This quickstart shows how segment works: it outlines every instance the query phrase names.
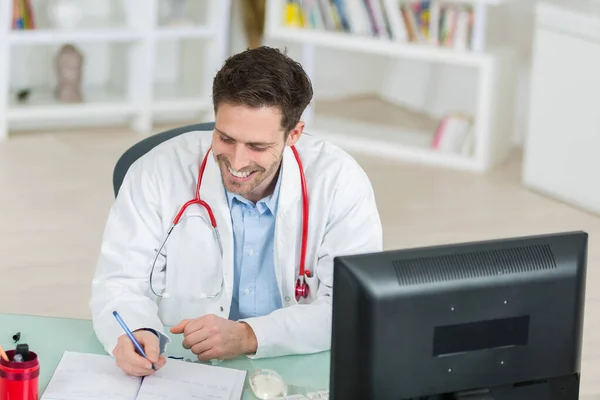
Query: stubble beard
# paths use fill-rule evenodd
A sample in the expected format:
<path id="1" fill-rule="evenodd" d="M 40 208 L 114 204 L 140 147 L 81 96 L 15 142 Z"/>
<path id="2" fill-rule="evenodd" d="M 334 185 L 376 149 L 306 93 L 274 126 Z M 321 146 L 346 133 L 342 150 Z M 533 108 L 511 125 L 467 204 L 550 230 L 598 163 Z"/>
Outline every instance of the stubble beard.
<path id="1" fill-rule="evenodd" d="M 230 165 L 226 158 L 222 155 L 216 156 L 219 163 L 223 182 L 227 191 L 234 194 L 245 196 L 251 193 L 268 178 L 274 175 L 279 167 L 280 167 L 283 156 L 283 151 L 277 160 L 270 165 L 268 170 L 252 164 L 249 168 L 244 168 L 244 170 L 256 171 L 250 181 L 241 183 L 231 179 L 231 175 L 228 169 Z"/>

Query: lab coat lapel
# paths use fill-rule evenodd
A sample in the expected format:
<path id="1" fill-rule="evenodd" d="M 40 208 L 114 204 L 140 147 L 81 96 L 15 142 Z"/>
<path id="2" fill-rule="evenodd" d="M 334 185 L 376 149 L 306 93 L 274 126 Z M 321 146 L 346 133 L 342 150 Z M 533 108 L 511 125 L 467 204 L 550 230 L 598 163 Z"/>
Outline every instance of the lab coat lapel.
<path id="1" fill-rule="evenodd" d="M 223 271 L 225 284 L 228 294 L 233 293 L 233 254 L 234 256 L 232 225 L 231 216 L 220 171 L 219 167 L 211 150 L 208 158 L 200 191 L 200 198 L 209 204 L 213 211 L 223 247 Z"/>
<path id="2" fill-rule="evenodd" d="M 302 218 L 301 185 L 299 166 L 290 147 L 286 146 L 283 157 L 282 164 L 280 191 L 277 210 L 275 237 L 275 243 L 276 277 L 281 290 L 284 303 L 293 301 L 293 296 L 297 271 L 299 267 L 299 261 L 301 245 Z"/>

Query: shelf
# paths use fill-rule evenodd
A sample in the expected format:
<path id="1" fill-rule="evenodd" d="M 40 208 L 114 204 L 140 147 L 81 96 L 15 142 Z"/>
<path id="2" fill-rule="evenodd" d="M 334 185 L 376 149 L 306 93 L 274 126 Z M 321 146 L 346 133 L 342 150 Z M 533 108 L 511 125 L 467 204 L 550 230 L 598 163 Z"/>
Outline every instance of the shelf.
<path id="1" fill-rule="evenodd" d="M 428 148 L 405 144 L 397 141 L 393 143 L 386 139 L 370 138 L 366 138 L 359 133 L 361 132 L 349 131 L 342 133 L 325 129 L 319 127 L 318 121 L 314 129 L 307 129 L 307 133 L 329 141 L 350 152 L 369 154 L 375 156 L 388 158 L 403 162 L 413 162 L 435 166 L 439 166 L 474 171 L 482 170 L 474 159 L 467 158 L 452 154 L 441 153 Z"/>
<path id="2" fill-rule="evenodd" d="M 127 101 L 122 93 L 115 92 L 105 89 L 89 89 L 84 92 L 85 101 L 81 103 L 64 103 L 57 101 L 54 97 L 52 89 L 33 89 L 29 99 L 26 104 L 17 103 L 12 94 L 11 98 L 11 102 L 6 116 L 9 121 L 27 121 L 53 119 L 70 119 L 75 117 L 81 119 L 98 117 L 119 116 L 130 115 L 138 111 L 132 104 Z"/>
<path id="3" fill-rule="evenodd" d="M 208 38 L 215 35 L 217 33 L 209 27 L 205 26 L 174 26 L 172 27 L 162 27 L 158 28 L 154 35 L 158 39 L 183 39 Z"/>
<path id="4" fill-rule="evenodd" d="M 137 40 L 143 38 L 143 32 L 125 28 L 124 29 L 114 28 L 112 29 L 67 30 L 33 30 L 11 31 L 8 36 L 10 44 L 17 45 L 57 44 L 69 42 L 82 43 L 99 42 L 103 43 L 110 42 L 128 42 Z"/>
<path id="5" fill-rule="evenodd" d="M 157 24 L 160 29 L 167 27 L 173 27 L 200 26 L 207 25 L 213 22 L 210 18 L 212 9 L 212 5 L 210 1 L 187 0 L 178 2 L 174 2 L 170 0 L 158 0 L 158 17 Z M 176 7 L 172 10 L 169 4 L 173 5 L 174 3 L 178 3 L 182 8 Z"/>
<path id="6" fill-rule="evenodd" d="M 55 10 L 48 0 L 31 0 L 36 29 L 12 29 L 13 0 L 0 0 L 0 142 L 9 138 L 9 131 L 16 130 L 67 126 L 114 125 L 128 124 L 139 133 L 150 134 L 153 122 L 165 120 L 170 122 L 198 120 L 205 114 L 212 114 L 211 88 L 214 75 L 228 54 L 231 0 L 187 0 L 188 8 L 181 13 L 169 11 L 170 0 L 78 0 L 74 3 L 82 13 L 71 21 L 56 17 Z M 58 79 L 58 56 L 63 46 L 72 43 L 83 57 L 81 84 L 84 89 L 84 103 L 64 103 L 56 100 L 53 93 Z M 31 89 L 31 97 L 24 103 L 18 102 L 14 93 L 24 89 Z"/>
<path id="7" fill-rule="evenodd" d="M 456 65 L 471 66 L 480 66 L 488 62 L 489 54 L 464 51 L 460 51 L 427 45 L 395 42 L 388 39 L 362 36 L 339 32 L 323 31 L 305 28 L 279 28 L 269 33 L 269 37 L 272 39 L 303 44 L 309 44 L 331 48 L 394 57 L 404 57 L 416 60 L 432 61 Z"/>
<path id="8" fill-rule="evenodd" d="M 514 69 L 516 54 L 510 46 L 496 45 L 488 39 L 488 7 L 515 4 L 517 0 L 457 0 L 449 3 L 473 4 L 473 14 L 461 13 L 455 14 L 461 20 L 459 35 L 447 45 L 436 45 L 433 40 L 424 41 L 414 35 L 413 21 L 405 22 L 402 10 L 396 9 L 397 0 L 382 1 L 390 22 L 383 25 L 378 11 L 374 23 L 372 11 L 359 7 L 351 10 L 350 27 L 341 27 L 328 17 L 321 23 L 309 17 L 306 27 L 293 15 L 285 0 L 268 0 L 266 4 L 265 39 L 281 47 L 290 47 L 322 94 L 361 93 L 370 92 L 395 104 L 419 108 L 427 113 L 414 124 L 405 119 L 402 111 L 377 112 L 376 118 L 360 107 L 344 110 L 344 106 L 338 108 L 337 113 L 323 107 L 318 98 L 305 115 L 306 131 L 332 141 L 350 151 L 389 158 L 401 162 L 412 162 L 477 172 L 484 172 L 507 156 L 511 135 L 506 133 L 514 124 L 514 89 L 517 77 Z M 331 69 L 318 54 L 339 52 L 358 60 L 373 60 L 373 74 L 363 69 L 363 65 L 345 70 L 345 63 Z M 432 71 L 429 77 L 425 72 L 412 78 L 411 71 L 425 67 L 424 63 L 455 67 Z M 392 35 L 371 36 L 373 25 L 386 26 Z M 343 73 L 345 84 L 339 89 L 331 79 Z M 373 75 L 373 79 L 361 84 L 351 80 L 366 74 Z M 327 83 L 320 86 L 319 79 L 328 79 Z M 344 57 L 339 57 L 343 63 L 352 62 Z M 402 23 L 408 34 L 404 36 Z"/>
<path id="9" fill-rule="evenodd" d="M 474 158 L 452 153 L 443 152 L 432 148 L 435 131 L 438 125 L 437 119 L 416 111 L 390 104 L 368 96 L 339 100 L 315 102 L 315 114 L 305 128 L 306 133 L 328 140 L 349 151 L 387 157 L 408 162 L 417 162 L 431 165 L 444 166 L 468 170 L 480 170 L 479 165 Z"/>
<path id="10" fill-rule="evenodd" d="M 212 104 L 209 98 L 205 98 L 200 95 L 198 90 L 189 85 L 178 84 L 174 85 L 170 84 L 155 84 L 154 89 L 154 100 L 152 103 L 152 111 L 157 113 L 162 112 L 173 112 L 204 111 L 209 110 Z"/>

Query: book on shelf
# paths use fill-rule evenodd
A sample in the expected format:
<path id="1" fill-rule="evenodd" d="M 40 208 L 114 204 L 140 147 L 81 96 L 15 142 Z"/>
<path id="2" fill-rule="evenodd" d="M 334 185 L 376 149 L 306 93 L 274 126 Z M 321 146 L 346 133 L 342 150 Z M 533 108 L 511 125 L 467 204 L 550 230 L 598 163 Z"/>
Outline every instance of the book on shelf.
<path id="1" fill-rule="evenodd" d="M 15 30 L 24 30 L 35 29 L 35 23 L 34 16 L 31 5 L 31 0 L 12 0 L 13 4 L 12 12 L 12 28 Z M 0 0 L 1 1 L 12 1 L 10 0 Z"/>
<path id="2" fill-rule="evenodd" d="M 442 118 L 435 132 L 432 144 L 432 148 L 441 152 L 450 153 L 466 156 L 470 156 L 473 154 L 474 140 L 474 126 L 472 117 L 468 115 L 460 113 L 449 113 Z"/>
<path id="3" fill-rule="evenodd" d="M 433 45 L 461 50 L 470 50 L 474 41 L 474 16 L 473 5 L 449 0 L 279 0 L 286 1 L 285 8 L 284 25 L 288 27 L 304 28 L 340 32 L 386 39 L 391 41 Z"/>

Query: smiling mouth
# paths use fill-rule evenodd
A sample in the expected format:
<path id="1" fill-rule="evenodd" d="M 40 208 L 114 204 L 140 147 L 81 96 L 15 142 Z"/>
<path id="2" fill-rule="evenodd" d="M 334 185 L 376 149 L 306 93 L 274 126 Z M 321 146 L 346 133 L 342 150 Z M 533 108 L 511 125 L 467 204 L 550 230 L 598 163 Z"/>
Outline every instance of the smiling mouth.
<path id="1" fill-rule="evenodd" d="M 234 170 L 230 167 L 228 166 L 227 168 L 230 175 L 238 181 L 246 181 L 250 179 L 255 173 L 257 171 L 247 172 L 239 172 Z"/>

